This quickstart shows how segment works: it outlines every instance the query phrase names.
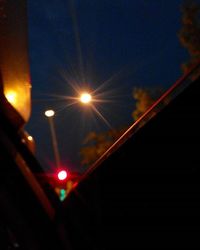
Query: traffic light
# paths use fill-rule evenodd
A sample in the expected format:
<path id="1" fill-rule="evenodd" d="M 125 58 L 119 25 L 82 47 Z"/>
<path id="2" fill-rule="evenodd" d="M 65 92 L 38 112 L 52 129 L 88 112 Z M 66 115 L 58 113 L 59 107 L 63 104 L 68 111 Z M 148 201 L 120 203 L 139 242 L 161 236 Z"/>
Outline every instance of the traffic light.
<path id="1" fill-rule="evenodd" d="M 57 172 L 56 179 L 56 184 L 57 182 L 56 186 L 58 187 L 56 187 L 58 195 L 59 195 L 59 198 L 62 202 L 66 197 L 67 192 L 66 188 L 67 189 L 68 173 L 66 170 L 62 169 L 61 169 Z"/>
<path id="2" fill-rule="evenodd" d="M 60 189 L 59 196 L 60 200 L 63 201 L 66 197 L 66 190 L 64 189 Z"/>
<path id="3" fill-rule="evenodd" d="M 43 176 L 44 179 L 49 182 L 49 183 L 53 188 L 61 201 L 63 201 L 67 196 L 70 192 L 77 184 L 79 182 L 80 174 L 75 172 L 70 172 L 66 169 L 65 168 L 61 168 L 56 170 L 52 173 L 46 173 L 45 176 Z"/>
<path id="4" fill-rule="evenodd" d="M 57 175 L 59 181 L 65 181 L 66 180 L 68 175 L 66 170 L 59 170 L 58 174 Z"/>

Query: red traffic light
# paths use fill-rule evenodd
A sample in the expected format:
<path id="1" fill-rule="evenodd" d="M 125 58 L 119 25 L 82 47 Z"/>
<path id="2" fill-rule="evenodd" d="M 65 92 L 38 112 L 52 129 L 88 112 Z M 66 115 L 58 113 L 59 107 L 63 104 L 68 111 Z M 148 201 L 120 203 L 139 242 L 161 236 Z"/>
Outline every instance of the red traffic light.
<path id="1" fill-rule="evenodd" d="M 61 181 L 62 181 L 66 180 L 68 175 L 66 170 L 60 170 L 57 175 L 58 179 Z"/>

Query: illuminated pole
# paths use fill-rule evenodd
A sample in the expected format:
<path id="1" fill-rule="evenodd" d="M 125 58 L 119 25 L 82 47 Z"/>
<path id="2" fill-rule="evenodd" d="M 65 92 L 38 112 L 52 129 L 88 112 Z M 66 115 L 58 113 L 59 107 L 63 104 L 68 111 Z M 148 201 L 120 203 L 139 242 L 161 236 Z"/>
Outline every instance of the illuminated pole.
<path id="1" fill-rule="evenodd" d="M 55 157 L 56 165 L 58 169 L 60 166 L 60 158 L 58 149 L 58 145 L 55 131 L 55 127 L 53 118 L 55 114 L 56 113 L 52 110 L 46 110 L 45 113 L 45 115 L 48 119 L 50 127 L 51 134 L 53 146 L 53 149 Z M 92 97 L 91 94 L 87 93 L 88 92 L 84 92 L 80 95 L 79 100 L 82 104 L 88 104 L 92 101 Z"/>
<path id="2" fill-rule="evenodd" d="M 58 148 L 57 140 L 56 136 L 54 123 L 53 118 L 55 114 L 56 113 L 52 110 L 49 110 L 45 111 L 45 116 L 48 117 L 48 121 L 49 121 L 50 128 L 52 139 L 54 154 L 56 163 L 56 167 L 59 168 L 60 166 L 60 158 Z"/>

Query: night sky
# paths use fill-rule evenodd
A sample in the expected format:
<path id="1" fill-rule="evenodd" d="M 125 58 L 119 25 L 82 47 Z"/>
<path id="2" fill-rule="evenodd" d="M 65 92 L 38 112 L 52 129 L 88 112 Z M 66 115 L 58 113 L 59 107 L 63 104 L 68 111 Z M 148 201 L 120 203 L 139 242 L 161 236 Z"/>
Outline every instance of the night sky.
<path id="1" fill-rule="evenodd" d="M 132 96 L 133 87 L 161 87 L 165 89 L 173 84 L 182 74 L 180 66 L 188 57 L 186 50 L 180 45 L 177 35 L 181 25 L 181 19 L 180 6 L 183 1 L 179 0 L 76 0 L 72 1 L 62 0 L 28 0 L 29 28 L 29 49 L 32 90 L 32 115 L 26 129 L 36 140 L 36 154 L 44 169 L 52 168 L 55 162 L 53 153 L 51 137 L 48 121 L 43 112 L 50 108 L 55 110 L 56 114 L 54 118 L 59 150 L 62 164 L 73 170 L 80 170 L 79 153 L 83 140 L 90 131 L 104 131 L 111 128 L 132 124 L 131 114 L 134 108 L 134 102 Z M 66 96 L 77 96 L 76 87 L 80 89 L 89 89 L 105 102 L 94 104 L 105 120 L 88 107 L 84 107 L 79 104 L 70 105 L 73 101 Z"/>

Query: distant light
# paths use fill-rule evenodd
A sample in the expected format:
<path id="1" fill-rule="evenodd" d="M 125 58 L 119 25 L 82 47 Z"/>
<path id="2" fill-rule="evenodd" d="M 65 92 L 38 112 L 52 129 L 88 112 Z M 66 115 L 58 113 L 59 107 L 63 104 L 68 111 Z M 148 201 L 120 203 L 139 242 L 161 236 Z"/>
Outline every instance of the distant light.
<path id="1" fill-rule="evenodd" d="M 16 104 L 16 98 L 17 100 L 16 96 L 17 97 L 15 92 L 13 91 L 9 91 L 5 94 L 7 101 L 8 99 L 8 102 L 12 104 Z"/>
<path id="2" fill-rule="evenodd" d="M 33 137 L 29 135 L 27 138 L 30 142 L 31 141 L 33 140 Z"/>
<path id="3" fill-rule="evenodd" d="M 45 111 L 45 116 L 49 117 L 53 117 L 55 114 L 56 113 L 52 110 L 49 110 Z"/>
<path id="4" fill-rule="evenodd" d="M 67 177 L 67 172 L 64 170 L 60 171 L 59 171 L 58 175 L 58 179 L 61 180 L 61 181 L 66 179 Z"/>
<path id="5" fill-rule="evenodd" d="M 80 97 L 80 101 L 85 104 L 88 104 L 90 101 L 91 103 L 92 97 L 89 93 L 84 92 L 86 93 L 82 93 Z"/>

